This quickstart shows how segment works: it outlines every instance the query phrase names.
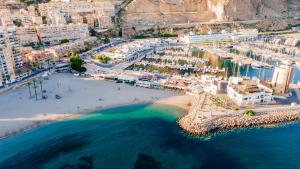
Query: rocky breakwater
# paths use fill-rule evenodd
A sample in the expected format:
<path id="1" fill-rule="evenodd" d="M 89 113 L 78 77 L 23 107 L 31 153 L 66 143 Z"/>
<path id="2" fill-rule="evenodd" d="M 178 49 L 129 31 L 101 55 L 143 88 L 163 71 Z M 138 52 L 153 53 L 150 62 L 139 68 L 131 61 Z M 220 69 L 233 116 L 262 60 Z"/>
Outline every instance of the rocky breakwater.
<path id="1" fill-rule="evenodd" d="M 290 122 L 296 121 L 300 121 L 300 107 L 294 108 L 288 108 L 285 110 L 265 112 L 258 113 L 253 116 L 247 116 L 241 113 L 221 116 L 215 116 L 217 117 L 198 119 L 200 118 L 193 118 L 193 115 L 189 113 L 185 116 L 179 119 L 178 122 L 181 128 L 192 134 L 199 135 L 206 135 L 218 131 L 240 128 L 248 127 L 261 126 L 265 126 Z"/>

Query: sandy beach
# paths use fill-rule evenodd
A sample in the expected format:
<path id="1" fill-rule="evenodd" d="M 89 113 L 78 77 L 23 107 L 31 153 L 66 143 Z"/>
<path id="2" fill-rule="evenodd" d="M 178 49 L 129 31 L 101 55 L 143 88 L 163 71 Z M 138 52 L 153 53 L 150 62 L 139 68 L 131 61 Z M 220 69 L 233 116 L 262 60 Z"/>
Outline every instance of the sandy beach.
<path id="1" fill-rule="evenodd" d="M 188 109 L 189 102 L 192 98 L 192 96 L 188 96 L 169 90 L 165 90 L 149 89 L 131 86 L 130 85 L 100 80 L 84 79 L 86 78 L 75 77 L 71 74 L 55 74 L 50 76 L 49 80 L 44 80 L 43 85 L 43 89 L 46 90 L 47 99 L 41 99 L 42 95 L 40 87 L 37 87 L 38 100 L 36 102 L 33 87 L 31 88 L 32 98 L 30 99 L 29 89 L 26 87 L 10 91 L 0 94 L 0 138 L 39 126 L 44 123 L 50 122 L 63 119 L 76 117 L 86 113 L 106 108 L 129 104 L 148 102 L 162 104 L 177 106 L 181 108 Z M 61 99 L 56 99 L 55 94 L 61 96 Z"/>

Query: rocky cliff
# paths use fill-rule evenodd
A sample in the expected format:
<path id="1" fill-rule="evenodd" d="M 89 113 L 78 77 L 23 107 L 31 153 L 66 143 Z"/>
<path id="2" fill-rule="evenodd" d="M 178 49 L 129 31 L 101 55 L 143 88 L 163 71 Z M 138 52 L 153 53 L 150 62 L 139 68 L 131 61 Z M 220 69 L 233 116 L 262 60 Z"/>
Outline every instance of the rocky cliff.
<path id="1" fill-rule="evenodd" d="M 129 4 L 124 7 L 124 11 L 122 15 L 124 24 L 130 26 L 141 26 L 158 25 L 181 24 L 215 21 L 238 21 L 257 20 L 277 18 L 285 18 L 292 15 L 290 14 L 298 11 L 300 7 L 300 0 L 132 0 Z"/>

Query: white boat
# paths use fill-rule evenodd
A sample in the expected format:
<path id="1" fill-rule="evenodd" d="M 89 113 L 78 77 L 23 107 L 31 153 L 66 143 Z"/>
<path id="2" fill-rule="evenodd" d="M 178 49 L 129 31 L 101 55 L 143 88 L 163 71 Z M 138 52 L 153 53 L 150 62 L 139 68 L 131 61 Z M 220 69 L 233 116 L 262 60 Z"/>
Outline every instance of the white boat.
<path id="1" fill-rule="evenodd" d="M 262 67 L 261 65 L 255 62 L 251 64 L 251 67 L 254 69 L 258 69 Z"/>
<path id="2" fill-rule="evenodd" d="M 297 82 L 297 86 L 300 90 L 300 81 Z"/>

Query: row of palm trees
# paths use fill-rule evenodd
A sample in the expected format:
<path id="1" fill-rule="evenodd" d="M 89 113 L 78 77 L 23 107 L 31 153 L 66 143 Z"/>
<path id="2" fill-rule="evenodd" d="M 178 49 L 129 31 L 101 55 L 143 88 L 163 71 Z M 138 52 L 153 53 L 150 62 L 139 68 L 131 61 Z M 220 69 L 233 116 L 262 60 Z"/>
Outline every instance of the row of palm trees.
<path id="1" fill-rule="evenodd" d="M 41 95 L 42 93 L 42 98 L 44 98 L 43 91 L 43 85 L 42 85 L 43 83 L 41 79 L 38 79 L 34 78 L 33 80 L 27 83 L 27 88 L 28 86 L 30 98 L 32 98 L 32 94 L 31 87 L 33 85 L 35 99 L 38 100 L 38 96 L 37 92 L 38 84 L 40 85 Z"/>

